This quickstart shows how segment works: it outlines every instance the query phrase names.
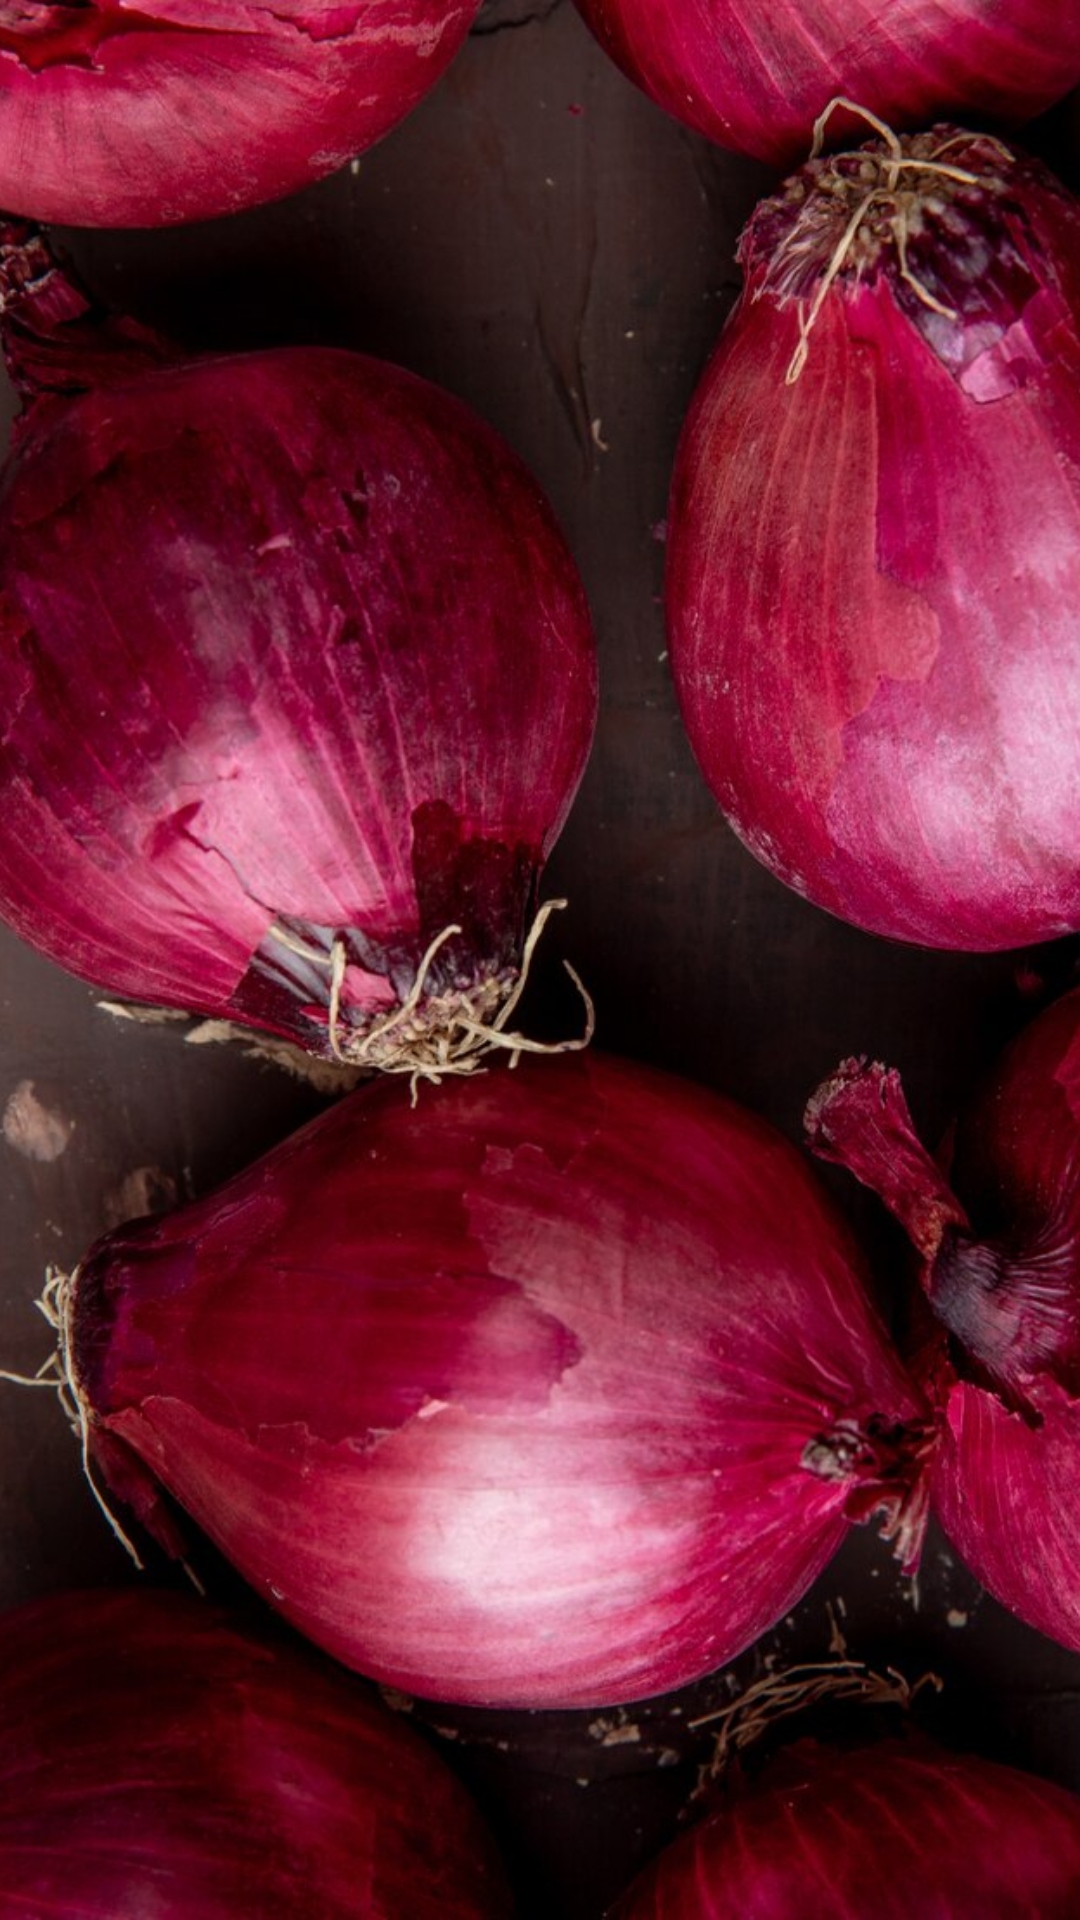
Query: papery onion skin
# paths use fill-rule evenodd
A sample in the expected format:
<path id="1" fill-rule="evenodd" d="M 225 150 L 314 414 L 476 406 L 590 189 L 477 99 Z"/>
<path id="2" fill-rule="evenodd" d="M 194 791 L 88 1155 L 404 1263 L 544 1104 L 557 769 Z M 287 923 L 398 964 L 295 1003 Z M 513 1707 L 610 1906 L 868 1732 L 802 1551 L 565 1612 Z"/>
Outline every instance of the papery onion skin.
<path id="1" fill-rule="evenodd" d="M 87 226 L 154 226 L 212 218 L 281 197 L 328 174 L 380 138 L 432 87 L 464 41 L 479 0 L 139 0 L 71 0 L 65 5 L 26 0 L 0 0 L 0 207 L 45 221 Z"/>
<path id="2" fill-rule="evenodd" d="M 882 141 L 806 168 L 755 213 L 740 245 L 747 286 L 696 395 L 680 445 L 672 492 L 667 593 L 671 659 L 683 716 L 704 774 L 735 831 L 775 875 L 831 913 L 875 933 L 928 946 L 985 951 L 1045 940 L 1080 925 L 1080 863 L 1075 832 L 1080 779 L 1080 208 L 1042 166 L 945 126 L 904 143 L 899 193 L 874 204 L 802 340 L 853 209 L 890 181 L 891 151 Z M 979 176 L 977 188 L 907 164 L 938 155 L 937 165 Z M 903 278 L 896 224 L 906 204 L 908 267 L 919 289 Z"/>
<path id="3" fill-rule="evenodd" d="M 849 1750 L 832 1749 L 805 1739 L 771 1759 L 756 1779 L 732 1789 L 709 1815 L 671 1845 L 616 1905 L 609 1920 L 819 1920 L 970 1920 L 1030 1915 L 1042 1920 L 1073 1920 L 1080 1877 L 1080 1797 L 1034 1776 L 972 1756 L 955 1755 L 912 1735 Z"/>
<path id="4" fill-rule="evenodd" d="M 426 1004 L 444 992 L 500 996 L 515 975 L 542 865 L 570 806 L 591 741 L 596 702 L 595 651 L 584 594 L 571 557 L 535 482 L 496 434 L 457 400 L 413 375 L 356 353 L 311 347 L 179 361 L 137 329 L 106 323 L 60 275 L 25 286 L 33 239 L 12 249 L 7 353 L 31 400 L 0 491 L 0 678 L 5 718 L 0 755 L 0 912 L 32 945 L 110 994 L 263 1029 L 325 1058 L 333 1054 L 331 949 L 340 935 L 349 962 L 340 991 L 341 1039 L 349 1040 L 407 999 L 430 941 L 459 925 L 423 980 Z"/>
<path id="5" fill-rule="evenodd" d="M 101 1241 L 76 1273 L 68 1309 L 68 1351 L 100 1464 L 115 1490 L 155 1523 L 154 1474 L 272 1604 L 343 1662 L 412 1693 L 468 1703 L 536 1706 L 608 1704 L 670 1689 L 724 1662 L 787 1610 L 831 1557 L 851 1521 L 879 1513 L 909 1563 L 921 1542 L 927 1409 L 887 1344 L 846 1229 L 791 1146 L 748 1114 L 682 1082 L 589 1053 L 447 1084 L 412 1110 L 404 1084 L 387 1080 L 349 1098 L 217 1194 L 153 1225 L 135 1225 Z"/>
<path id="6" fill-rule="evenodd" d="M 945 1177 L 918 1145 L 896 1075 L 866 1063 L 848 1062 L 811 1102 L 811 1138 L 822 1156 L 839 1161 L 876 1190 L 903 1222 L 921 1255 L 921 1282 L 939 1326 L 938 1337 L 925 1340 L 918 1369 L 941 1410 L 941 1436 L 931 1477 L 931 1501 L 957 1551 L 991 1593 L 1027 1623 L 1073 1650 L 1080 1650 L 1080 1123 L 1080 994 L 1074 992 L 1047 1010 L 1014 1042 L 965 1108 L 949 1138 Z"/>
<path id="7" fill-rule="evenodd" d="M 172 1593 L 128 1592 L 63 1593 L 20 1609 L 0 1619 L 0 1913 L 9 1920 L 237 1920 L 509 1920 L 512 1902 L 491 1840 L 468 1795 L 436 1755 L 347 1676 L 334 1674 L 302 1648 L 240 1625 L 218 1610 Z"/>
<path id="8" fill-rule="evenodd" d="M 1080 83 L 1080 8 L 1074 0 L 872 0 L 696 0 L 577 0 L 581 11 L 610 56 L 652 99 L 695 132 L 781 169 L 800 161 L 809 150 L 816 119 L 836 96 L 847 96 L 900 130 L 917 128 L 938 117 L 971 115 L 1005 124 L 1022 124 Z M 833 134 L 851 133 L 854 121 L 837 119 Z"/>

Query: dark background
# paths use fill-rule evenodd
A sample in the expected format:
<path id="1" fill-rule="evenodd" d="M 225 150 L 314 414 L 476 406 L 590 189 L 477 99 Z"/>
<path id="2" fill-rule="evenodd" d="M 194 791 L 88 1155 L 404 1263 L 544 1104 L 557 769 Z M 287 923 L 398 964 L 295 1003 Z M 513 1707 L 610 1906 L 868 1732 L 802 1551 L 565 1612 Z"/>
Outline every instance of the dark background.
<path id="1" fill-rule="evenodd" d="M 598 1043 L 672 1068 L 748 1103 L 797 1140 L 805 1097 L 843 1054 L 866 1051 L 901 1067 L 918 1124 L 933 1141 L 979 1070 L 1033 1011 L 1032 971 L 1051 988 L 1070 982 L 1080 943 L 990 958 L 904 950 L 842 926 L 788 893 L 750 859 L 724 825 L 691 759 L 674 706 L 659 599 L 667 486 L 679 422 L 737 287 L 735 236 L 772 176 L 685 133 L 638 94 L 600 54 L 568 0 L 491 0 L 443 84 L 400 130 L 352 168 L 274 208 L 179 231 L 60 235 L 93 289 L 199 348 L 317 340 L 374 351 L 431 377 L 475 405 L 528 461 L 553 501 L 590 590 L 601 654 L 602 712 L 595 750 L 578 803 L 548 871 L 548 892 L 570 896 L 526 1010 L 536 1027 L 578 1020 L 556 964 L 560 948 L 577 963 L 598 1003 Z M 237 1050 L 188 1047 L 179 1034 L 113 1023 L 92 995 L 0 930 L 0 1107 L 10 1118 L 0 1145 L 0 1365 L 33 1369 L 48 1351 L 49 1331 L 31 1309 L 48 1261 L 72 1264 L 99 1232 L 145 1206 L 207 1190 L 316 1109 L 313 1094 Z M 703 1743 L 687 1722 L 730 1695 L 723 1675 L 662 1703 L 604 1714 L 514 1715 L 417 1708 L 492 1811 L 534 1920 L 589 1920 L 673 1827 Z M 932 1715 L 941 1733 L 1080 1789 L 1080 1663 L 999 1610 L 932 1533 L 916 1587 L 898 1577 L 886 1547 L 859 1531 L 799 1611 L 738 1665 L 743 1682 L 768 1658 L 823 1657 L 836 1619 L 853 1654 L 894 1660 L 913 1676 L 932 1666 L 948 1683 Z M 136 1578 L 91 1501 L 73 1440 L 51 1395 L 2 1387 L 0 1605 L 60 1588 Z M 868 1198 L 831 1170 L 825 1176 L 869 1239 L 885 1300 L 899 1281 L 901 1246 Z M 1080 185 L 1080 116 L 1074 102 L 1033 130 L 1031 142 Z M 34 1137 L 54 1158 L 34 1158 L 10 1114 L 52 1115 Z M 207 1552 L 199 1566 L 214 1591 L 227 1591 L 230 1579 Z"/>

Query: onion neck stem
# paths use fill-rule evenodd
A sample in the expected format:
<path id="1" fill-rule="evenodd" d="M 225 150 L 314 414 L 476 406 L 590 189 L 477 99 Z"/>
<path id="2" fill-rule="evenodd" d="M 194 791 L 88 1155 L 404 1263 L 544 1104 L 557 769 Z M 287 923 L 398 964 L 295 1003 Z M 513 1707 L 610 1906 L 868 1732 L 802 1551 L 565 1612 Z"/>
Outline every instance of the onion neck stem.
<path id="1" fill-rule="evenodd" d="M 965 1210 L 916 1133 L 897 1072 L 877 1063 L 849 1058 L 817 1089 L 807 1105 L 804 1120 L 808 1144 L 819 1158 L 842 1166 L 877 1194 L 896 1217 L 929 1267 L 934 1262 L 947 1228 L 970 1229 Z"/>
<path id="2" fill-rule="evenodd" d="M 137 373 L 183 359 L 180 350 L 157 333 L 97 302 L 68 269 L 62 267 L 41 230 L 33 222 L 0 216 L 0 347 L 25 411 L 47 396 L 69 396 L 101 386 L 113 385 Z"/>
<path id="3" fill-rule="evenodd" d="M 1071 1392 L 1080 1390 L 1080 1332 L 1076 1325 L 1075 1295 L 1076 1251 L 1071 1241 L 1047 1228 L 1041 1237 L 980 1236 L 941 1172 L 916 1135 L 897 1072 L 860 1060 L 847 1060 L 812 1096 L 805 1115 L 808 1144 L 819 1157 L 843 1166 L 879 1197 L 900 1222 L 922 1259 L 921 1284 L 935 1316 L 956 1341 L 975 1372 L 1013 1407 L 1026 1408 L 1032 1376 L 1047 1372 Z"/>

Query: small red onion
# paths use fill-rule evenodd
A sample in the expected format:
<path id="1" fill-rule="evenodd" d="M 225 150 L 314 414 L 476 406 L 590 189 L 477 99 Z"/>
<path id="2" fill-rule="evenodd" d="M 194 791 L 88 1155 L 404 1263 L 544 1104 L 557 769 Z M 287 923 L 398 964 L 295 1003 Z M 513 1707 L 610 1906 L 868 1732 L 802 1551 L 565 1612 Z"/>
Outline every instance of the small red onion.
<path id="1" fill-rule="evenodd" d="M 850 1061 L 814 1097 L 808 1111 L 812 1144 L 822 1157 L 837 1160 L 875 1190 L 902 1221 L 921 1257 L 921 1282 L 940 1327 L 927 1342 L 919 1370 L 941 1408 L 942 1435 L 932 1477 L 932 1502 L 957 1550 L 990 1592 L 1029 1624 L 1080 1651 L 1080 1256 L 1080 993 L 1073 993 L 1043 1013 L 1009 1050 L 965 1109 L 950 1140 L 946 1179 L 916 1138 L 896 1073 Z"/>
<path id="2" fill-rule="evenodd" d="M 478 0 L 138 0 L 0 0 L 0 207 L 39 219 L 77 225 L 152 226 L 208 218 L 278 198 L 333 171 L 395 126 L 437 80 L 465 38 Z"/>
<path id="3" fill-rule="evenodd" d="M 334 1677 L 305 1650 L 241 1629 L 216 1610 L 170 1593 L 88 1592 L 55 1596 L 7 1615 L 0 1622 L 0 1913 L 10 1920 L 239 1920 L 507 1920 L 512 1905 L 491 1840 L 464 1790 L 429 1747 L 343 1675 Z"/>
<path id="4" fill-rule="evenodd" d="M 8 358 L 30 400 L 0 494 L 1 912 L 34 946 L 110 993 L 266 1030 L 313 1053 L 385 1065 L 400 1042 L 441 1058 L 440 1038 L 460 1021 L 492 1023 L 516 979 L 540 872 L 581 776 L 595 718 L 595 655 L 587 608 L 572 560 L 534 481 L 493 431 L 457 401 L 415 376 L 352 352 L 296 348 L 201 360 L 180 358 L 130 323 L 106 321 L 54 267 L 31 234 L 8 231 L 5 327 Z"/>
<path id="5" fill-rule="evenodd" d="M 1018 125 L 1040 112 L 1080 82 L 1080 8 L 1075 0 L 695 0 L 577 0 L 583 15 L 617 64 L 660 105 L 698 133 L 778 167 L 794 164 L 808 151 L 816 120 L 835 96 L 846 95 L 901 128 L 918 128 L 939 115 L 970 114 Z M 849 117 L 835 130 L 854 125 Z"/>
<path id="6" fill-rule="evenodd" d="M 740 244 L 747 285 L 698 392 L 681 443 L 672 493 L 667 593 L 673 668 L 684 717 L 704 775 L 747 847 L 787 884 L 850 923 L 896 938 L 953 949 L 1003 949 L 1080 928 L 1080 439 L 1080 209 L 1045 169 L 984 137 L 942 128 L 900 142 L 890 137 L 834 159 L 816 159 L 755 213 Z"/>
<path id="7" fill-rule="evenodd" d="M 63 1347 L 95 1460 L 112 1489 L 155 1525 L 164 1485 L 267 1599 L 343 1662 L 410 1692 L 467 1703 L 533 1706 L 607 1704 L 677 1687 L 729 1659 L 795 1604 L 855 1522 L 877 1514 L 907 1564 L 916 1559 L 923 1526 L 927 1409 L 886 1342 L 845 1227 L 792 1147 L 742 1110 L 670 1077 L 587 1054 L 449 1084 L 414 1113 L 403 1084 L 386 1080 L 348 1098 L 216 1194 L 165 1219 L 132 1225 L 100 1241 L 62 1291 Z"/>
<path id="8" fill-rule="evenodd" d="M 925 1738 L 911 1735 L 849 1750 L 831 1749 L 805 1739 L 775 1756 L 757 1778 L 729 1790 L 714 1811 L 667 1849 L 614 1909 L 611 1920 L 808 1920 L 819 1915 L 839 1920 L 987 1920 L 989 1916 L 1028 1915 L 1037 1920 L 1074 1920 L 1080 1875 L 1080 1797 L 1031 1775 L 975 1757 L 949 1754 Z"/>

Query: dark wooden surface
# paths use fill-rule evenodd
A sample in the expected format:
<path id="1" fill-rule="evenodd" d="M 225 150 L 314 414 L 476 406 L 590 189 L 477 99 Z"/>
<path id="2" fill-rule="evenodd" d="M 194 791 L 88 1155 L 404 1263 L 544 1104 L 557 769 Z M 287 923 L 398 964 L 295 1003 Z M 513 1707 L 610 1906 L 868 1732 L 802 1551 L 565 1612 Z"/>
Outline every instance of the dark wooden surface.
<path id="1" fill-rule="evenodd" d="M 549 890 L 571 897 L 529 1006 L 535 1024 L 575 1017 L 555 964 L 559 948 L 575 959 L 598 1001 L 600 1044 L 674 1068 L 749 1103 L 796 1139 L 805 1096 L 845 1052 L 870 1052 L 902 1067 L 918 1119 L 932 1139 L 978 1070 L 1031 1010 L 1018 985 L 1020 956 L 953 956 L 896 948 L 842 926 L 785 892 L 735 843 L 698 776 L 680 727 L 665 661 L 660 591 L 667 482 L 679 423 L 737 285 L 734 238 L 771 176 L 680 131 L 606 64 L 567 0 L 492 0 L 449 77 L 404 127 L 355 167 L 278 207 L 180 232 L 62 235 L 93 287 L 200 348 L 320 339 L 384 354 L 443 383 L 491 420 L 529 462 L 554 502 L 590 589 L 601 649 L 602 717 L 590 773 L 549 871 Z M 31 1308 L 47 1262 L 72 1263 L 94 1236 L 142 1203 L 205 1191 L 315 1110 L 315 1096 L 237 1051 L 190 1048 L 175 1034 L 113 1023 L 92 996 L 0 930 L 0 1110 L 37 1114 L 37 1132 L 9 1124 L 1 1141 L 0 1365 L 33 1368 L 48 1349 L 48 1329 Z M 687 1722 L 728 1693 L 722 1677 L 678 1698 L 610 1715 L 490 1715 L 417 1708 L 493 1812 L 533 1920 L 590 1920 L 675 1824 L 701 1743 Z M 997 1609 L 934 1536 L 916 1588 L 898 1579 L 884 1547 L 860 1532 L 799 1611 L 739 1666 L 745 1679 L 765 1655 L 820 1657 L 830 1642 L 829 1602 L 853 1653 L 889 1658 L 913 1674 L 932 1665 L 949 1683 L 935 1714 L 942 1731 L 1080 1789 L 1080 1664 Z M 0 1604 L 61 1587 L 134 1578 L 90 1500 L 72 1439 L 51 1396 L 2 1388 Z M 901 1249 L 868 1201 L 836 1175 L 830 1182 L 871 1240 L 884 1298 L 894 1283 Z M 1066 107 L 1036 131 L 1036 142 L 1077 184 L 1080 116 Z M 1071 978 L 1074 942 L 1035 958 L 1050 982 Z M 208 1555 L 203 1572 L 220 1591 L 229 1579 Z"/>

